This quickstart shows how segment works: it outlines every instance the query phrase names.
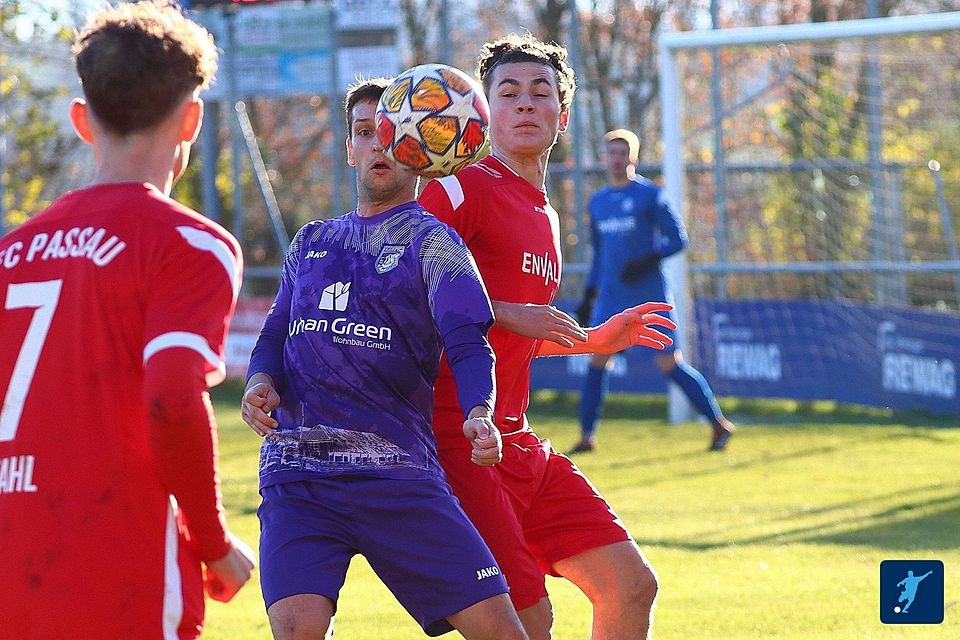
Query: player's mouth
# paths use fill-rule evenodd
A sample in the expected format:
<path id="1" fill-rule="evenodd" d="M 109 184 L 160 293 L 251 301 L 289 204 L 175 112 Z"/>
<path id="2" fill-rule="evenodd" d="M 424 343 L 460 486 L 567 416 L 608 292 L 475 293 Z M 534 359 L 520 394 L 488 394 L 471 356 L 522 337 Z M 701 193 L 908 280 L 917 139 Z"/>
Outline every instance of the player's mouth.
<path id="1" fill-rule="evenodd" d="M 375 172 L 380 172 L 389 171 L 393 169 L 387 162 L 383 161 L 377 161 L 370 166 L 370 171 Z"/>
<path id="2" fill-rule="evenodd" d="M 521 121 L 514 126 L 514 129 L 523 130 L 529 130 L 538 129 L 539 127 L 535 122 L 529 121 Z"/>

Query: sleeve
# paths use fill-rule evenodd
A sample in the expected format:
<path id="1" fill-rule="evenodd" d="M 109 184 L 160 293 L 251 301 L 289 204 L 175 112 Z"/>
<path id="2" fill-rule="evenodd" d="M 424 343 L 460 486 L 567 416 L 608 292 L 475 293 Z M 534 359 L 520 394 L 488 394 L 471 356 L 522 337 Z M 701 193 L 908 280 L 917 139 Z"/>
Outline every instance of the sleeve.
<path id="1" fill-rule="evenodd" d="M 145 366 L 155 354 L 166 349 L 180 347 L 190 350 L 201 356 L 205 364 L 205 379 L 208 386 L 219 384 L 225 377 L 224 349 L 226 334 L 235 306 L 241 282 L 242 263 L 239 247 L 231 236 L 204 227 L 183 225 L 176 228 L 178 236 L 165 251 L 157 271 L 152 275 L 146 305 L 143 359 Z"/>
<path id="2" fill-rule="evenodd" d="M 590 231 L 590 241 L 592 249 L 592 255 L 589 273 L 585 289 L 596 289 L 599 285 L 599 272 L 600 256 L 602 249 L 602 239 L 597 226 L 594 212 L 595 202 L 595 198 L 591 198 L 588 207 Z"/>
<path id="3" fill-rule="evenodd" d="M 662 258 L 673 255 L 685 249 L 688 241 L 687 234 L 682 221 L 664 196 L 664 192 L 659 187 L 656 191 L 655 209 L 654 213 L 657 226 L 660 231 L 660 241 L 657 247 L 657 251 Z"/>
<path id="4" fill-rule="evenodd" d="M 291 242 L 282 265 L 279 289 L 273 304 L 268 313 L 252 353 L 246 376 L 247 380 L 256 373 L 261 372 L 269 374 L 274 381 L 278 393 L 282 393 L 285 383 L 283 360 L 283 353 L 290 315 L 290 310 L 295 280 L 299 264 L 301 247 L 309 225 L 300 229 Z"/>
<path id="5" fill-rule="evenodd" d="M 455 231 L 442 226 L 438 226 L 427 233 L 421 244 L 419 253 L 423 278 L 432 314 L 454 376 L 461 408 L 465 414 L 475 406 L 484 406 L 493 411 L 495 396 L 494 354 L 485 335 L 493 322 L 493 313 L 489 299 L 473 258 Z"/>
<path id="6" fill-rule="evenodd" d="M 458 175 L 452 175 L 432 180 L 427 184 L 419 199 L 421 206 L 440 220 L 454 229 L 462 240 L 468 244 L 472 242 L 481 229 L 482 217 L 475 203 L 476 198 L 468 198 L 464 183 Z"/>
<path id="7" fill-rule="evenodd" d="M 239 248 L 232 236 L 198 224 L 176 227 L 176 235 L 165 246 L 157 268 L 151 275 L 145 311 L 144 361 L 144 395 L 150 439 L 162 481 L 176 499 L 197 542 L 200 557 L 206 561 L 220 559 L 229 549 L 218 476 L 216 423 L 206 390 L 209 385 L 220 383 L 224 376 L 224 341 L 239 289 L 242 266 Z"/>

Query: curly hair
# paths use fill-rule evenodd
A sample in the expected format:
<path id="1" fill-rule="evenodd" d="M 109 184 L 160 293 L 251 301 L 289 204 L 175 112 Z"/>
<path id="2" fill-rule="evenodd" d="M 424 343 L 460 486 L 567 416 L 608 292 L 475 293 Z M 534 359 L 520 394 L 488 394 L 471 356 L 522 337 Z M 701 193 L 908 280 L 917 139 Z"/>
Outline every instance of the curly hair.
<path id="1" fill-rule="evenodd" d="M 78 35 L 73 46 L 73 54 L 85 99 L 100 123 L 112 133 L 122 136 L 152 127 L 167 117 L 178 103 L 198 88 L 206 88 L 215 76 L 218 54 L 212 36 L 201 26 L 187 18 L 176 4 L 168 0 L 149 0 L 135 3 L 125 3 L 96 12 Z"/>
<path id="2" fill-rule="evenodd" d="M 555 71 L 561 108 L 568 109 L 572 103 L 576 87 L 574 70 L 567 64 L 568 53 L 564 47 L 556 43 L 545 43 L 528 32 L 523 34 L 511 33 L 494 41 L 485 43 L 477 62 L 476 74 L 480 79 L 487 94 L 491 92 L 492 71 L 501 64 L 521 62 L 533 62 L 553 67 Z"/>

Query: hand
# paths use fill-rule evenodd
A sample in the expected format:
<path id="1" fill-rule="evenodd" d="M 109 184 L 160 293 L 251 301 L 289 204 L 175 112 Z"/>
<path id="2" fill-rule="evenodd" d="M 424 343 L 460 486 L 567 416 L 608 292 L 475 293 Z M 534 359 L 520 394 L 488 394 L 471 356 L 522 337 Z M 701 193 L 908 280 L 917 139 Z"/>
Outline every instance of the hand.
<path id="1" fill-rule="evenodd" d="M 628 260 L 625 264 L 620 277 L 621 282 L 625 284 L 631 284 L 637 281 L 644 275 L 652 269 L 659 265 L 662 257 L 658 254 L 654 253 L 641 257 Z"/>
<path id="2" fill-rule="evenodd" d="M 471 461 L 480 466 L 495 466 L 502 458 L 502 442 L 500 433 L 488 415 L 478 415 L 474 417 L 470 417 L 464 422 L 463 429 L 464 434 L 474 447 L 471 453 Z M 474 416 L 473 410 L 470 416 Z"/>
<path id="3" fill-rule="evenodd" d="M 567 347 L 574 347 L 574 341 L 583 342 L 588 338 L 583 328 L 572 317 L 550 305 L 511 303 L 493 300 L 496 322 L 508 330 L 526 337 L 545 340 Z"/>
<path id="4" fill-rule="evenodd" d="M 272 378 L 267 374 L 255 373 L 248 382 L 248 387 L 244 392 L 241 404 L 241 416 L 245 423 L 261 436 L 272 435 L 279 422 L 267 414 L 280 405 L 280 398 L 275 389 Z"/>
<path id="5" fill-rule="evenodd" d="M 255 564 L 253 552 L 248 545 L 232 533 L 228 533 L 232 546 L 225 556 L 218 560 L 206 563 L 206 568 L 204 580 L 204 589 L 209 597 L 220 602 L 228 602 L 251 577 Z"/>
<path id="6" fill-rule="evenodd" d="M 668 312 L 674 308 L 671 304 L 656 302 L 648 302 L 625 310 L 613 316 L 608 320 L 591 331 L 590 344 L 594 353 L 603 354 L 612 354 L 633 346 L 645 346 L 658 350 L 662 350 L 673 343 L 672 339 L 656 330 L 655 325 L 673 330 L 677 328 L 674 322 L 656 312 Z"/>

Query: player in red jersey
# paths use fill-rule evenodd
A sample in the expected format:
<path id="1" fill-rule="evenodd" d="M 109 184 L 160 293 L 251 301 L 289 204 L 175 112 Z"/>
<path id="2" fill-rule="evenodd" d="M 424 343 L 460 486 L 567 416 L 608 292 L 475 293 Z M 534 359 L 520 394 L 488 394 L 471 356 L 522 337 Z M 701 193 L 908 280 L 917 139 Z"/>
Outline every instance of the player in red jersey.
<path id="1" fill-rule="evenodd" d="M 198 94 L 215 72 L 216 52 L 211 36 L 168 3 L 142 2 L 104 10 L 92 18 L 73 48 L 85 99 L 74 101 L 70 114 L 79 136 L 95 148 L 96 178 L 90 187 L 64 195 L 45 211 L 0 239 L 0 470 L 0 636 L 21 639 L 88 638 L 197 639 L 202 626 L 204 589 L 214 599 L 228 601 L 253 573 L 250 549 L 227 531 L 221 501 L 216 460 L 216 430 L 206 387 L 223 379 L 223 342 L 240 283 L 241 261 L 238 244 L 224 229 L 168 197 L 185 167 L 203 115 Z"/>
<path id="2" fill-rule="evenodd" d="M 494 553 L 511 588 L 511 597 L 531 639 L 549 638 L 553 613 L 545 587 L 544 574 L 560 575 L 574 582 L 590 599 L 594 607 L 593 640 L 647 638 L 657 585 L 655 574 L 615 512 L 569 459 L 553 450 L 549 441 L 537 438 L 527 422 L 530 363 L 535 356 L 617 352 L 636 343 L 660 349 L 670 341 L 652 326 L 675 327 L 671 321 L 653 312 L 671 309 L 670 305 L 650 303 L 624 311 L 598 327 L 585 329 L 551 305 L 560 283 L 559 217 L 549 203 L 543 186 L 549 152 L 568 120 L 575 81 L 562 47 L 543 43 L 530 36 L 512 35 L 485 45 L 477 67 L 491 106 L 491 155 L 453 176 L 430 182 L 421 196 L 421 204 L 459 232 L 473 254 L 493 302 L 497 323 L 487 335 L 496 355 L 497 391 L 495 422 L 503 434 L 504 460 L 494 468 L 472 466 L 460 432 L 462 420 L 449 367 L 444 366 L 436 384 L 434 423 L 442 463 L 456 495 Z"/>

